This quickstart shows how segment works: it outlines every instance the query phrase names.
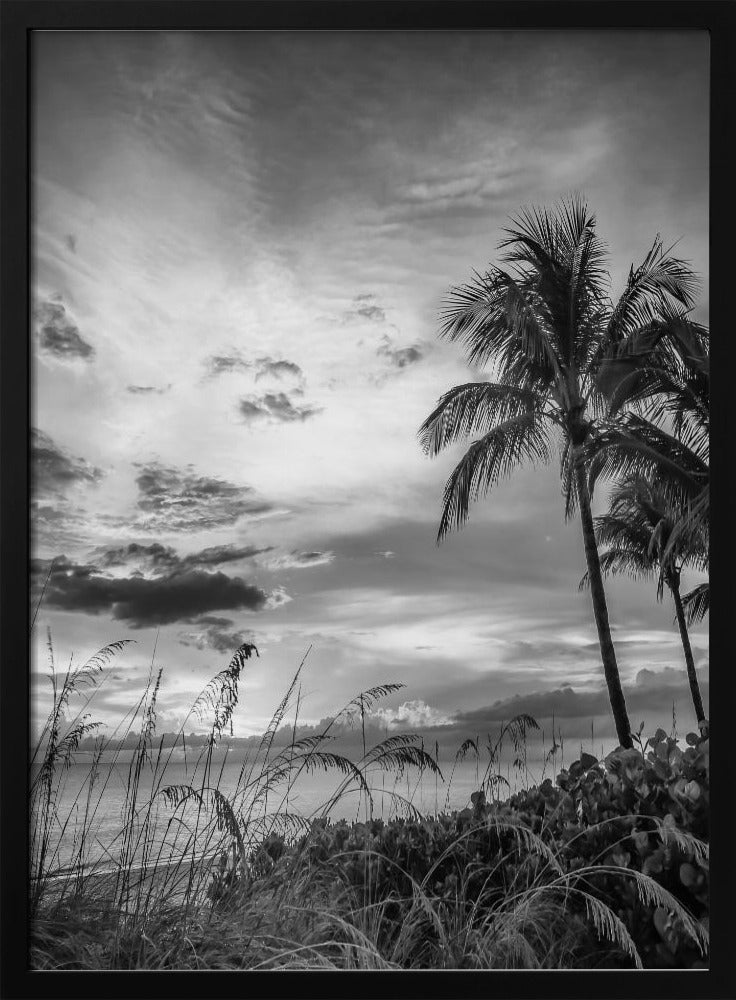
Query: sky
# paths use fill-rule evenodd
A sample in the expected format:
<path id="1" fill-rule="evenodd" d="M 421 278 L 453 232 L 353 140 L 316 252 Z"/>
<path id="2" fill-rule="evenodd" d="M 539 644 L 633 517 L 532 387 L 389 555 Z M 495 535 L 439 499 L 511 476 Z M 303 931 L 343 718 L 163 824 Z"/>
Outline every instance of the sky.
<path id="1" fill-rule="evenodd" d="M 152 665 L 164 667 L 157 718 L 160 731 L 202 728 L 186 714 L 202 688 L 245 640 L 260 650 L 244 671 L 233 730 L 243 736 L 262 730 L 303 657 L 301 719 L 307 726 L 333 714 L 360 691 L 386 681 L 406 686 L 376 707 L 375 724 L 453 737 L 494 727 L 520 710 L 562 720 L 563 732 L 613 734 L 589 596 L 577 588 L 585 567 L 579 522 L 565 522 L 557 467 L 521 469 L 473 507 L 468 525 L 436 546 L 442 489 L 463 445 L 431 460 L 420 449 L 416 431 L 445 390 L 485 374 L 468 368 L 458 347 L 438 339 L 438 312 L 449 289 L 495 261 L 503 227 L 519 208 L 584 194 L 609 247 L 612 295 L 659 234 L 702 276 L 697 318 L 708 318 L 708 50 L 706 33 L 630 32 L 144 32 L 34 33 L 32 405 L 34 612 L 46 582 L 34 627 L 32 678 L 36 712 L 48 707 L 48 628 L 58 669 L 84 660 L 113 639 L 133 639 L 105 670 L 93 713 L 111 729 L 140 695 Z M 632 723 L 671 724 L 674 703 L 681 732 L 695 725 L 671 603 L 657 604 L 653 584 L 615 577 L 606 585 L 615 644 Z M 708 623 L 693 632 L 693 647 L 707 705 Z M 685 572 L 684 586 L 703 579 Z"/>

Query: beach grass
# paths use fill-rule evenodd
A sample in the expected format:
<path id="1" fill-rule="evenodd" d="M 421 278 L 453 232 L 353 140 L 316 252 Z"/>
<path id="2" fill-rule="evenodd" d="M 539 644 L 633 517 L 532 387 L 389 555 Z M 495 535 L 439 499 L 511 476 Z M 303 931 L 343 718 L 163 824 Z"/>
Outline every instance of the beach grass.
<path id="1" fill-rule="evenodd" d="M 204 689 L 177 735 L 190 755 L 193 775 L 187 783 L 166 781 L 174 750 L 156 732 L 161 673 L 151 667 L 148 684 L 114 740 L 101 737 L 88 711 L 100 676 L 125 644 L 111 643 L 83 665 L 58 676 L 48 638 L 53 705 L 34 751 L 30 782 L 32 966 L 37 969 L 487 969 L 704 967 L 708 952 L 707 741 L 689 737 L 685 750 L 660 730 L 638 748 L 599 761 L 586 753 L 556 776 L 503 798 L 498 764 L 505 739 L 523 764 L 527 734 L 537 723 L 521 715 L 487 743 L 488 760 L 468 808 L 423 816 L 408 797 L 381 787 L 392 803 L 387 819 L 372 817 L 374 774 L 439 774 L 439 763 L 413 734 L 391 735 L 352 759 L 333 749 L 333 729 L 349 718 L 363 729 L 369 709 L 402 686 L 391 682 L 361 692 L 316 734 L 286 744 L 276 739 L 293 709 L 295 734 L 303 660 L 253 752 L 243 759 L 235 788 L 224 790 L 222 745 L 238 703 L 241 674 L 257 649 L 246 643 Z M 117 761 L 127 777 L 119 831 L 101 854 L 94 830 L 111 770 L 100 767 L 103 759 Z M 336 789 L 315 815 L 303 816 L 289 808 L 290 793 L 299 776 L 316 770 L 335 773 Z M 96 736 L 86 778 L 71 808 L 62 809 L 64 783 L 82 741 Z M 364 805 L 364 822 L 333 818 L 337 805 L 348 795 Z M 183 728 L 192 717 L 208 722 L 207 740 L 187 750 Z M 469 753 L 481 756 L 478 741 L 466 741 L 457 751 L 456 762 Z M 124 764 L 122 745 L 133 749 Z"/>

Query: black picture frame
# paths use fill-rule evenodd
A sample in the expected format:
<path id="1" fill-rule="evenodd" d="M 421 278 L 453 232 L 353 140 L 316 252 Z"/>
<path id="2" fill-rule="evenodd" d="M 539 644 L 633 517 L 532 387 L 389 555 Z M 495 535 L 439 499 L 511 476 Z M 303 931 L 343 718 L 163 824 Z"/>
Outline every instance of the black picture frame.
<path id="1" fill-rule="evenodd" d="M 734 643 L 727 624 L 735 606 L 733 500 L 736 494 L 736 426 L 732 401 L 735 369 L 733 319 L 727 313 L 732 281 L 731 243 L 736 229 L 730 181 L 732 175 L 731 136 L 734 129 L 733 96 L 736 92 L 736 5 L 732 2 L 642 2 L 527 0 L 253 0 L 6 0 L 0 5 L 2 57 L 2 213 L 0 383 L 0 545 L 1 563 L 0 758 L 2 836 L 0 840 L 0 992 L 3 997 L 225 997 L 248 996 L 292 997 L 307 993 L 322 997 L 455 997 L 484 996 L 526 998 L 558 997 L 640 998 L 661 997 L 726 999 L 736 997 L 736 956 L 731 942 L 736 888 L 732 856 L 736 815 L 732 788 L 730 730 L 734 708 Z M 711 636 L 711 700 L 713 813 L 711 851 L 716 878 L 712 879 L 711 964 L 708 970 L 683 971 L 342 973 L 34 972 L 28 971 L 26 761 L 28 742 L 28 574 L 29 552 L 28 461 L 29 406 L 29 126 L 31 111 L 30 34 L 43 30 L 146 30 L 150 29 L 275 30 L 288 28 L 307 31 L 342 30 L 593 29 L 680 30 L 709 32 L 711 41 L 711 238 L 710 299 L 712 339 L 712 522 L 713 526 Z"/>

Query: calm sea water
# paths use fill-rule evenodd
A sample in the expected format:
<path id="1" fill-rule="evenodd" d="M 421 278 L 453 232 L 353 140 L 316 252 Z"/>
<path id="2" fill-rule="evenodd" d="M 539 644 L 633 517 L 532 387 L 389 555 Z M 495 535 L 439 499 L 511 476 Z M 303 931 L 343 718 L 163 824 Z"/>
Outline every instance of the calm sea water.
<path id="1" fill-rule="evenodd" d="M 114 864 L 121 852 L 129 763 L 100 763 L 90 788 L 90 761 L 83 760 L 71 765 L 63 775 L 56 801 L 59 824 L 52 833 L 51 868 L 64 867 L 80 854 L 86 865 Z M 195 770 L 192 762 L 172 761 L 155 775 L 146 767 L 141 774 L 137 802 L 140 808 L 137 829 L 138 843 L 134 850 L 136 861 L 143 861 L 144 843 L 148 844 L 148 860 L 168 861 L 185 851 L 199 855 L 221 849 L 221 833 L 207 820 L 215 815 L 211 796 L 202 809 L 192 800 L 175 810 L 160 791 L 166 786 L 202 786 L 202 770 Z M 343 778 L 334 771 L 303 773 L 288 789 L 285 784 L 254 801 L 254 787 L 242 793 L 241 761 L 229 757 L 214 765 L 207 785 L 214 786 L 243 814 L 250 816 L 252 830 L 267 832 L 275 814 L 286 812 L 310 819 L 327 813 L 333 820 L 364 821 L 371 811 L 365 796 L 353 781 L 333 804 L 329 805 Z M 410 804 L 425 815 L 465 808 L 482 780 L 485 762 L 465 759 L 457 762 L 439 760 L 443 778 L 411 768 L 400 776 L 376 770 L 367 776 L 372 791 L 372 816 L 386 819 L 408 813 Z M 500 798 L 553 774 L 555 769 L 536 758 L 528 758 L 526 771 L 511 766 L 510 762 L 502 762 L 497 769 L 510 785 L 499 784 Z"/>

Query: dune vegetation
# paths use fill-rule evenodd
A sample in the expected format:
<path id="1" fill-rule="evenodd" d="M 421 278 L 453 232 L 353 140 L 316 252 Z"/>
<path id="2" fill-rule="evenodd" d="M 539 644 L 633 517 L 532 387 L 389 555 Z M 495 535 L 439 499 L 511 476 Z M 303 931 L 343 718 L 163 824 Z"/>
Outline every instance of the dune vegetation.
<path id="1" fill-rule="evenodd" d="M 235 791 L 223 792 L 217 752 L 238 701 L 238 684 L 253 647 L 245 646 L 209 684 L 191 711 L 210 722 L 206 743 L 194 750 L 193 775 L 187 785 L 166 780 L 172 752 L 156 734 L 156 710 L 161 674 L 154 676 L 129 719 L 126 735 L 136 735 L 135 750 L 123 766 L 127 779 L 120 829 L 102 854 L 93 849 L 96 815 L 106 800 L 100 760 L 122 741 L 100 738 L 73 803 L 62 792 L 81 740 L 97 729 L 87 710 L 108 661 L 123 647 L 117 642 L 58 679 L 52 667 L 54 705 L 35 751 L 31 775 L 32 967 L 40 969 L 422 969 L 705 967 L 708 951 L 708 739 L 689 733 L 684 744 L 661 731 L 600 761 L 586 754 L 551 779 L 504 798 L 496 762 L 500 741 L 493 742 L 483 777 L 467 808 L 424 816 L 397 792 L 388 818 L 369 818 L 376 773 L 433 773 L 439 765 L 413 734 L 391 735 L 353 761 L 331 749 L 330 722 L 320 734 L 277 748 L 273 741 L 294 701 L 299 670 L 253 754 L 242 762 Z M 305 817 L 288 809 L 288 792 L 301 772 L 332 769 L 339 779 L 337 790 L 317 816 Z M 334 719 L 352 715 L 357 724 L 375 702 L 399 687 L 390 683 L 360 693 Z M 367 806 L 365 822 L 330 818 L 341 796 L 351 793 Z M 505 727 L 519 760 L 534 719 L 521 716 Z M 456 757 L 484 752 L 472 741 L 465 741 Z M 72 861 L 60 862 L 63 839 L 74 844 Z"/>

